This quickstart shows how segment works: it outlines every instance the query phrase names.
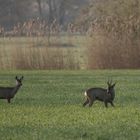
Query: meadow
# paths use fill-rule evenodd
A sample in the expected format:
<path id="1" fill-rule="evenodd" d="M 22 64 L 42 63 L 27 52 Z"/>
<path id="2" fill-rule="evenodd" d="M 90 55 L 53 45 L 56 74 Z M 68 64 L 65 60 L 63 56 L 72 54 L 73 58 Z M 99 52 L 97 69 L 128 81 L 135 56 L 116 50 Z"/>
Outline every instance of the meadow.
<path id="1" fill-rule="evenodd" d="M 15 75 L 24 75 L 23 85 L 17 94 L 13 100 L 12 98 L 12 103 L 8 104 L 6 100 L 0 100 L 0 140 L 28 140 L 30 139 L 35 140 L 96 140 L 139 140 L 140 138 L 140 92 L 140 70 L 99 70 L 87 71 L 83 70 L 73 71 L 67 70 L 56 71 L 58 70 L 51 71 L 47 70 L 39 71 L 41 70 L 25 71 L 14 71 L 0 71 L 0 86 L 12 86 L 16 83 L 14 79 Z M 87 107 L 83 108 L 82 105 L 85 99 L 83 94 L 86 89 L 90 87 L 101 87 L 106 88 L 107 86 L 106 81 L 107 83 L 108 78 L 112 78 L 114 82 L 117 82 L 115 89 L 116 91 L 116 97 L 114 102 L 115 106 L 114 108 L 110 106 L 107 109 L 102 102 L 95 102 L 91 108 Z"/>

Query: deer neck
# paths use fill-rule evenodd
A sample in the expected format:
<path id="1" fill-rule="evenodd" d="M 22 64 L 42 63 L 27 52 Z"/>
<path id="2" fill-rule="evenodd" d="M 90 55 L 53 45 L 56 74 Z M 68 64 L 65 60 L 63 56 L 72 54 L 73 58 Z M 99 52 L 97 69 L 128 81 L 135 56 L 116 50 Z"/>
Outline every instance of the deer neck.
<path id="1" fill-rule="evenodd" d="M 111 99 L 114 100 L 115 96 L 115 92 L 114 88 L 111 92 Z"/>
<path id="2" fill-rule="evenodd" d="M 20 85 L 16 85 L 13 90 L 12 95 L 14 96 L 20 88 L 22 86 Z"/>
<path id="3" fill-rule="evenodd" d="M 111 99 L 114 100 L 115 96 L 115 90 L 114 89 L 110 90 L 107 89 L 107 93 L 111 95 Z"/>

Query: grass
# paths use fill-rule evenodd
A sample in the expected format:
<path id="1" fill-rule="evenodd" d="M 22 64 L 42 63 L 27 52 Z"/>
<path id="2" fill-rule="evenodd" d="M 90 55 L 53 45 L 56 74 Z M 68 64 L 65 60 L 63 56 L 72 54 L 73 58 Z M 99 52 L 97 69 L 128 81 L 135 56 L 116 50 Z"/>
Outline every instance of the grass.
<path id="1" fill-rule="evenodd" d="M 13 77 L 17 74 L 20 75 L 24 75 L 23 86 L 9 105 L 6 100 L 0 100 L 0 140 L 25 140 L 29 139 L 38 140 L 75 140 L 73 139 L 80 140 L 136 140 L 140 139 L 140 101 L 139 103 L 140 95 L 140 90 L 139 86 L 140 82 L 140 70 L 105 70 L 99 71 L 94 71 L 0 71 L 0 86 L 10 86 L 14 85 L 14 81 Z M 102 102 L 95 102 L 91 108 L 87 107 L 83 108 L 82 104 L 84 100 L 83 92 L 89 87 L 100 86 L 106 88 L 106 82 L 108 78 L 113 78 L 114 81 L 117 81 L 116 89 L 115 108 L 109 107 L 107 110 Z"/>

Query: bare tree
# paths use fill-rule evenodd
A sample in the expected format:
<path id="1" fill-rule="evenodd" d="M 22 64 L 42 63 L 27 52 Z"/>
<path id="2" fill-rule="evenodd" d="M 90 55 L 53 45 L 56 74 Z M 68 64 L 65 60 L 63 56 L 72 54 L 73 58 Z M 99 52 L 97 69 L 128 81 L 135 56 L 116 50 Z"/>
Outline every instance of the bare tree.
<path id="1" fill-rule="evenodd" d="M 38 7 L 39 11 L 38 9 L 40 17 L 42 18 L 43 14 L 42 16 L 42 6 L 41 5 L 42 1 L 40 0 L 36 0 L 37 4 L 38 2 Z"/>

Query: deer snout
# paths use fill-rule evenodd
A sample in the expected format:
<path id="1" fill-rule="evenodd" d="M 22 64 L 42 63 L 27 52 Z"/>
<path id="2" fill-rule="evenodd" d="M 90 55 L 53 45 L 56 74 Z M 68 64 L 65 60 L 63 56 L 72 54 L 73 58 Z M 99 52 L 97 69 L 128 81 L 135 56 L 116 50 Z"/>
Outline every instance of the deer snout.
<path id="1" fill-rule="evenodd" d="M 18 83 L 18 86 L 22 86 L 22 83 Z"/>

